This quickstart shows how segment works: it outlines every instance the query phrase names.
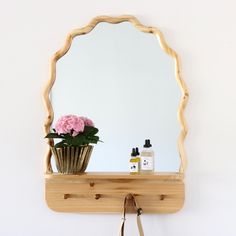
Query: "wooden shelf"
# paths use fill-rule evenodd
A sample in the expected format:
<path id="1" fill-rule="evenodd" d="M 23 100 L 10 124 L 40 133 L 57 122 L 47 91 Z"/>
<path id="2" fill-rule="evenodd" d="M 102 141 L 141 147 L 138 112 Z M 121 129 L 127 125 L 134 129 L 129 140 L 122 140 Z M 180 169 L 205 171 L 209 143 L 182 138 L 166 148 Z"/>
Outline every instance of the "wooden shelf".
<path id="1" fill-rule="evenodd" d="M 77 178 L 84 179 L 92 178 L 96 179 L 98 178 L 101 179 L 108 179 L 106 178 L 113 179 L 152 179 L 167 180 L 174 179 L 179 180 L 183 179 L 183 175 L 177 172 L 157 172 L 150 174 L 141 173 L 139 174 L 131 174 L 128 172 L 86 172 L 81 174 L 75 175 L 67 175 L 59 173 L 47 174 L 44 176 L 47 178 L 62 179 L 60 178 L 67 179 L 79 179 Z"/>
<path id="2" fill-rule="evenodd" d="M 46 185 L 46 200 L 49 207 L 55 211 L 64 212 L 122 212 L 123 200 L 126 195 L 130 193 L 136 195 L 137 200 L 144 213 L 170 213 L 175 212 L 182 208 L 184 201 L 184 187 L 183 176 L 179 173 L 167 173 L 163 172 L 151 174 L 145 174 L 133 175 L 123 172 L 89 172 L 77 175 L 67 175 L 55 173 L 45 175 Z"/>

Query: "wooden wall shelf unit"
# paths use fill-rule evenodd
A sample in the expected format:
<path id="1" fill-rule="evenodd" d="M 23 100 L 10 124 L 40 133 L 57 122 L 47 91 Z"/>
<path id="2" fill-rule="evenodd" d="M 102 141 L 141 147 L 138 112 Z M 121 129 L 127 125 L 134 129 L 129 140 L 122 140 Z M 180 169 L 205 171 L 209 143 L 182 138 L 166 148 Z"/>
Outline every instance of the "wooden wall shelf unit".
<path id="1" fill-rule="evenodd" d="M 65 175 L 52 172 L 51 159 L 52 154 L 50 148 L 53 144 L 53 140 L 49 138 L 45 162 L 45 188 L 46 200 L 49 207 L 55 211 L 64 212 L 122 212 L 123 208 L 123 201 L 126 195 L 130 193 L 137 196 L 137 200 L 144 213 L 172 213 L 177 211 L 182 208 L 185 196 L 184 177 L 186 166 L 186 158 L 183 144 L 187 131 L 187 127 L 184 116 L 184 111 L 188 98 L 188 92 L 185 84 L 181 77 L 179 57 L 175 51 L 169 47 L 165 40 L 163 35 L 159 29 L 142 25 L 134 16 L 125 15 L 117 17 L 101 16 L 94 18 L 87 26 L 80 29 L 76 29 L 69 33 L 63 47 L 53 55 L 51 62 L 50 78 L 44 90 L 43 96 L 47 114 L 46 120 L 44 126 L 45 134 L 49 134 L 54 116 L 53 107 L 50 98 L 51 90 L 56 79 L 56 62 L 67 53 L 70 48 L 74 38 L 88 33 L 94 29 L 98 23 L 105 22 L 115 24 L 123 22 L 129 22 L 140 31 L 146 33 L 154 34 L 157 38 L 163 51 L 173 58 L 175 65 L 175 76 L 182 94 L 179 105 L 178 113 L 178 117 L 181 129 L 178 139 L 178 148 L 180 159 L 180 165 L 179 172 L 175 173 L 162 173 L 131 175 L 128 173 L 110 173 L 104 172 L 96 173 L 94 172 L 77 175 Z"/>
<path id="2" fill-rule="evenodd" d="M 127 194 L 131 193 L 135 195 L 140 206 L 144 213 L 172 213 L 177 211 L 182 208 L 184 201 L 184 189 L 183 176 L 178 173 L 161 173 L 149 174 L 131 175 L 128 173 L 91 172 L 78 175 L 48 174 L 45 175 L 46 181 L 46 200 L 49 207 L 53 210 L 61 212 L 100 212 L 104 213 L 115 212 L 122 212 L 124 198 Z"/>

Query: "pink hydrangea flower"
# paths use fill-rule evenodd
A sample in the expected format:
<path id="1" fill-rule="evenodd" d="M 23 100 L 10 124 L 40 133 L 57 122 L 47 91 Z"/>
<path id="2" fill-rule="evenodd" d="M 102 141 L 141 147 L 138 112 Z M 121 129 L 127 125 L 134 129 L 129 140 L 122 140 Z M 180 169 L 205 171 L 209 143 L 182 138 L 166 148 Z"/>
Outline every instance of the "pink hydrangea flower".
<path id="1" fill-rule="evenodd" d="M 57 122 L 55 126 L 55 129 L 58 134 L 64 134 L 71 133 L 73 129 L 72 137 L 73 136 L 75 136 L 81 132 L 85 131 L 84 130 L 85 123 L 83 119 L 81 117 L 74 115 L 65 115 L 67 116 L 62 116 Z"/>
<path id="2" fill-rule="evenodd" d="M 80 117 L 84 122 L 85 126 L 93 126 L 94 128 L 94 124 L 92 120 L 86 117 Z"/>

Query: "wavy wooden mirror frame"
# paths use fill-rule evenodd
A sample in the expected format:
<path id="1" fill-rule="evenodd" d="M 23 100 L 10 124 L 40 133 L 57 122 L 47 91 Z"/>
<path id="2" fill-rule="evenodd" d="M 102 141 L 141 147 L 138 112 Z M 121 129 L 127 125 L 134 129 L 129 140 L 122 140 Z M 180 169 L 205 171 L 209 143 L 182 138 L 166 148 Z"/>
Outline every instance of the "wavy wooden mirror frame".
<path id="1" fill-rule="evenodd" d="M 129 22 L 136 28 L 142 32 L 154 34 L 157 38 L 161 47 L 168 55 L 172 57 L 175 63 L 175 76 L 182 93 L 178 111 L 178 117 L 181 127 L 181 131 L 178 140 L 178 145 L 180 160 L 180 165 L 179 172 L 161 173 L 156 173 L 149 175 L 131 175 L 127 173 L 106 172 L 102 173 L 91 172 L 78 175 L 65 175 L 53 173 L 51 163 L 51 152 L 50 148 L 53 144 L 53 140 L 48 140 L 48 147 L 45 160 L 46 202 L 51 209 L 62 212 L 122 212 L 123 202 L 124 197 L 130 193 L 135 195 L 144 213 L 170 213 L 175 212 L 182 208 L 185 196 L 184 180 L 184 176 L 186 168 L 186 157 L 183 143 L 187 132 L 187 127 L 184 115 L 184 111 L 189 95 L 185 83 L 181 77 L 180 66 L 180 61 L 176 52 L 168 46 L 161 31 L 154 27 L 148 27 L 143 25 L 133 16 L 128 15 L 118 16 L 119 17 L 101 16 L 95 17 L 88 25 L 82 28 L 74 30 L 68 34 L 64 46 L 54 54 L 51 60 L 50 77 L 43 94 L 43 98 L 47 113 L 47 117 L 44 126 L 45 134 L 49 133 L 53 121 L 54 115 L 53 108 L 50 99 L 50 93 L 56 78 L 56 62 L 67 53 L 71 46 L 73 39 L 78 36 L 86 34 L 93 30 L 98 23 L 105 22 L 115 24 L 123 22 Z"/>

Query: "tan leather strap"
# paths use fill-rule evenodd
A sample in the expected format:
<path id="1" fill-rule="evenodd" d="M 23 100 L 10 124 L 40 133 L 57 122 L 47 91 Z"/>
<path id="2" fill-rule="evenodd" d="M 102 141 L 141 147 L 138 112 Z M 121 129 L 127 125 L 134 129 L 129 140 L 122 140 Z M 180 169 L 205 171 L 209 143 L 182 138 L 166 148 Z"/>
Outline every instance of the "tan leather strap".
<path id="1" fill-rule="evenodd" d="M 122 222 L 120 230 L 120 236 L 124 236 L 124 229 L 126 217 L 127 203 L 129 199 L 132 201 L 132 204 L 134 208 L 137 213 L 137 224 L 139 232 L 139 234 L 140 236 L 144 236 L 141 220 L 140 215 L 142 214 L 142 210 L 138 205 L 134 195 L 133 194 L 130 194 L 126 195 L 124 200 L 123 215 Z"/>

